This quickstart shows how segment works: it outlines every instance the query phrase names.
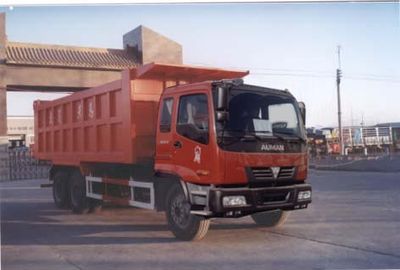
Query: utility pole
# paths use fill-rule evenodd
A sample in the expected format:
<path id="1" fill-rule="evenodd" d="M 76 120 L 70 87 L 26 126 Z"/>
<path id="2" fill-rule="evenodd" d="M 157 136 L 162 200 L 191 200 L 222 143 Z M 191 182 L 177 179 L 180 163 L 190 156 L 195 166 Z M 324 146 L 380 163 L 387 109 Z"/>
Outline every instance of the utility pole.
<path id="1" fill-rule="evenodd" d="M 340 88 L 340 84 L 342 75 L 341 66 L 341 57 L 340 53 L 341 47 L 339 46 L 337 47 L 338 61 L 338 67 L 336 71 L 337 94 L 338 104 L 338 121 L 339 137 L 340 151 L 341 155 L 344 155 L 344 147 L 342 130 L 341 111 L 341 105 Z"/>

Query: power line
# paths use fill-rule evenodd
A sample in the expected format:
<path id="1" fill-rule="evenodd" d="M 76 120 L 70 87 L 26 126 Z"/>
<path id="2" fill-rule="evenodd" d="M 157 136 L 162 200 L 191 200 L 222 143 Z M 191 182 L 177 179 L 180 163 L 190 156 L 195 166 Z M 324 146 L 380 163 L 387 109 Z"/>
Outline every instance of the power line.
<path id="1" fill-rule="evenodd" d="M 302 69 L 284 69 L 286 68 L 280 69 L 264 67 L 241 66 L 224 66 L 223 68 L 237 69 L 254 70 L 258 70 L 262 71 L 263 70 L 267 71 L 282 72 L 291 72 L 310 73 L 314 73 L 329 74 L 332 72 L 327 70 L 325 71 L 310 70 Z M 187 64 L 195 65 L 208 66 L 208 67 L 212 66 L 212 65 L 204 63 L 194 62 L 190 62 Z"/>
<path id="2" fill-rule="evenodd" d="M 302 77 L 331 78 L 335 78 L 336 76 L 333 72 L 329 71 L 308 70 L 302 69 L 278 69 L 262 67 L 238 66 L 226 66 L 222 68 L 241 69 L 251 70 L 249 75 L 262 76 L 285 76 Z M 399 77 L 385 75 L 371 74 L 358 74 L 346 73 L 342 74 L 342 78 L 352 80 L 358 80 L 381 81 L 395 83 L 400 83 Z M 209 64 L 201 63 L 188 63 L 190 64 L 197 65 L 210 66 Z M 264 71 L 270 71 L 268 72 L 262 72 Z M 256 72 L 251 72 L 254 70 Z"/>
<path id="3" fill-rule="evenodd" d="M 249 75 L 264 76 L 285 76 L 302 77 L 309 77 L 326 78 L 333 78 L 336 76 L 332 75 L 327 75 L 309 74 L 304 74 L 286 73 L 274 73 L 256 72 L 250 72 Z"/>
<path id="4" fill-rule="evenodd" d="M 400 74 L 397 76 L 380 75 L 373 74 L 369 73 L 370 74 L 366 73 L 362 74 L 364 73 L 356 74 L 351 74 L 351 73 L 348 75 L 352 76 L 365 77 L 372 78 L 385 79 L 394 80 L 398 80 L 400 76 Z"/>
<path id="5" fill-rule="evenodd" d="M 249 75 L 262 76 L 281 76 L 298 77 L 302 77 L 323 78 L 335 78 L 336 76 L 332 74 L 333 75 L 328 75 L 310 74 L 306 74 L 286 73 L 273 73 L 257 72 L 253 73 L 251 71 Z M 353 76 L 345 75 L 346 74 L 342 75 L 342 78 L 349 80 L 359 80 L 378 81 L 394 83 L 400 83 L 400 80 L 385 78 L 357 76 Z"/>
<path id="6" fill-rule="evenodd" d="M 348 76 L 343 76 L 344 78 L 352 80 L 361 80 L 374 81 L 378 81 L 394 83 L 400 83 L 400 80 L 392 79 L 376 78 L 370 77 Z"/>

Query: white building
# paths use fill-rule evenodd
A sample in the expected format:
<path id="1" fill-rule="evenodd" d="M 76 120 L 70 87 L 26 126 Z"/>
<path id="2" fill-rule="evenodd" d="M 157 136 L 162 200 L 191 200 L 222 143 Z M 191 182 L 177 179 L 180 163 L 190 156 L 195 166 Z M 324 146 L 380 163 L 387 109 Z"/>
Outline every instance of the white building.
<path id="1" fill-rule="evenodd" d="M 16 144 L 13 146 L 21 146 L 21 144 L 27 146 L 34 143 L 33 139 L 34 137 L 34 116 L 7 116 L 7 132 L 8 138 L 11 144 L 11 145 Z"/>

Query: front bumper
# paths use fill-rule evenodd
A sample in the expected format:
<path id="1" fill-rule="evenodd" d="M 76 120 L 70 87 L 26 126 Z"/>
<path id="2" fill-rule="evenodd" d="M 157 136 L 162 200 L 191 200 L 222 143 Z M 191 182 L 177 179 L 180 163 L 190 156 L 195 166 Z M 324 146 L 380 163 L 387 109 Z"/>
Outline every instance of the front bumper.
<path id="1" fill-rule="evenodd" d="M 311 185 L 307 184 L 300 184 L 296 185 L 277 187 L 255 188 L 214 188 L 209 190 L 209 209 L 213 214 L 214 216 L 225 217 L 235 217 L 248 215 L 253 213 L 279 209 L 284 210 L 293 210 L 307 208 L 308 204 L 312 202 L 311 198 L 304 200 L 298 200 L 298 193 L 301 191 L 312 191 Z M 242 194 L 246 199 L 246 205 L 236 206 L 223 206 L 223 196 L 237 196 Z"/>

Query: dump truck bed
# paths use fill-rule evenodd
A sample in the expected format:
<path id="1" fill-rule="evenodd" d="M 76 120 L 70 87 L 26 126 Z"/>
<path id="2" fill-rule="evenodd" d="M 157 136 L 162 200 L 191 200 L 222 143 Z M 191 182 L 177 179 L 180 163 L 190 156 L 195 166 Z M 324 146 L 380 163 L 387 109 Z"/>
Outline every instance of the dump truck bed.
<path id="1" fill-rule="evenodd" d="M 84 162 L 93 163 L 115 163 L 132 164 L 152 161 L 154 157 L 158 106 L 161 94 L 166 87 L 209 80 L 215 80 L 245 77 L 249 72 L 173 65 L 168 65 L 152 63 L 135 69 L 126 70 L 121 73 L 121 79 L 96 87 L 78 92 L 62 98 L 51 101 L 44 101 L 38 100 L 34 102 L 35 128 L 35 136 L 34 153 L 35 157 L 41 160 L 50 160 L 53 164 L 66 165 L 78 165 Z"/>

